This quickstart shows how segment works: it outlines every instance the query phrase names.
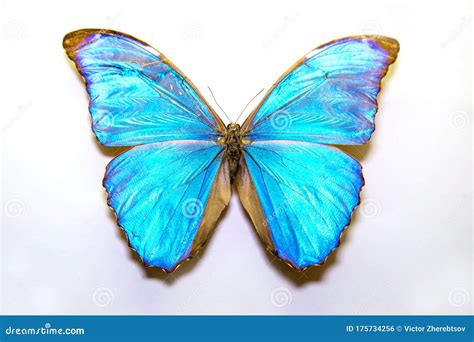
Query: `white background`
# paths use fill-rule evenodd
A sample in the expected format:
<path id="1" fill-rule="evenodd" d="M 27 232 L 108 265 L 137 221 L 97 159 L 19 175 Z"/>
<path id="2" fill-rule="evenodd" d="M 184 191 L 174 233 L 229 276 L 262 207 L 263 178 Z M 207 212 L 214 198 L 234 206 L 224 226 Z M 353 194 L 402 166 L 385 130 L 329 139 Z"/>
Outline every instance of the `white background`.
<path id="1" fill-rule="evenodd" d="M 471 66 L 472 18 L 470 1 L 273 1 L 75 1 L 0 1 L 1 80 L 0 85 L 3 146 L 2 185 L 2 282 L 1 309 L 7 314 L 468 314 L 472 303 L 472 142 Z M 376 130 L 369 145 L 345 150 L 362 161 L 366 182 L 361 203 L 339 249 L 330 256 L 326 265 L 303 274 L 295 273 L 265 253 L 235 194 L 210 243 L 197 259 L 187 263 L 171 276 L 143 267 L 130 250 L 107 205 L 101 183 L 104 167 L 118 151 L 98 146 L 92 134 L 84 85 L 62 51 L 62 36 L 71 30 L 89 27 L 109 28 L 129 33 L 162 51 L 187 74 L 210 100 L 206 86 L 210 84 L 221 105 L 234 119 L 251 97 L 264 87 L 268 88 L 294 61 L 316 46 L 336 38 L 363 33 L 384 34 L 398 39 L 402 47 L 398 60 L 383 85 Z"/>

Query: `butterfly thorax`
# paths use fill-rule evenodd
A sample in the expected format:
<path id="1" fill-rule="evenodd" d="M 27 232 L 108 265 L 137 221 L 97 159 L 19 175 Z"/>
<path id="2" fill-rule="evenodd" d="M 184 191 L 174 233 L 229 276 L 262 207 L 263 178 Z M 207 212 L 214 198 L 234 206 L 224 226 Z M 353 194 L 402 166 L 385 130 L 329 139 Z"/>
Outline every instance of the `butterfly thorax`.
<path id="1" fill-rule="evenodd" d="M 242 155 L 243 143 L 243 136 L 241 132 L 241 128 L 239 124 L 233 123 L 226 126 L 226 131 L 222 133 L 220 141 L 224 146 L 225 152 L 225 156 L 229 164 L 229 168 L 231 183 L 233 183 L 237 175 L 238 170 L 240 161 Z"/>

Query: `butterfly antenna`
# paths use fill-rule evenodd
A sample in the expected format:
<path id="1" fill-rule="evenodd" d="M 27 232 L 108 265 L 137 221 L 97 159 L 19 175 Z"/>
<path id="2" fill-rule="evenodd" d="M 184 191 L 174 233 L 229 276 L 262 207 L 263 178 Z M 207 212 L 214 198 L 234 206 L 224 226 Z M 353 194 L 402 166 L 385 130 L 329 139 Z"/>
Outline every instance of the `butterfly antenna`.
<path id="1" fill-rule="evenodd" d="M 241 112 L 237 118 L 235 122 L 238 122 L 239 119 L 250 104 L 250 103 L 254 101 L 253 100 L 261 94 L 265 89 L 263 87 L 246 105 Z"/>
<path id="2" fill-rule="evenodd" d="M 229 121 L 232 122 L 232 121 L 226 113 L 219 104 L 216 99 L 210 87 L 208 85 L 208 88 L 214 101 L 220 109 L 224 114 Z"/>

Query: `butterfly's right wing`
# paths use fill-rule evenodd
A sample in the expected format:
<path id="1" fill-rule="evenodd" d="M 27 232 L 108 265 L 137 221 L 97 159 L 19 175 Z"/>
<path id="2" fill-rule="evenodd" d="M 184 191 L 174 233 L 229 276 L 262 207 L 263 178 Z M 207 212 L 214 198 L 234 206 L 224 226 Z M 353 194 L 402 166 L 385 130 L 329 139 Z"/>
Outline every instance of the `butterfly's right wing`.
<path id="1" fill-rule="evenodd" d="M 158 267 L 171 272 L 183 261 L 192 257 L 207 240 L 224 208 L 229 204 L 231 192 L 228 166 L 221 145 L 207 141 L 185 140 L 153 143 L 135 147 L 113 159 L 107 167 L 104 184 L 109 196 L 108 203 L 116 213 L 118 223 L 126 232 L 131 246 L 139 255 L 147 265 Z"/>
<path id="2" fill-rule="evenodd" d="M 63 45 L 69 58 L 73 60 L 86 83 L 90 103 L 89 108 L 92 118 L 92 128 L 99 142 L 107 146 L 136 146 L 112 160 L 107 167 L 104 184 L 108 194 L 108 203 L 116 213 L 118 223 L 127 234 L 131 246 L 147 264 L 171 272 L 183 261 L 193 256 L 208 238 L 230 197 L 230 184 L 227 164 L 223 158 L 223 148 L 217 142 L 217 135 L 226 128 L 221 120 L 205 101 L 189 80 L 163 55 L 145 43 L 125 34 L 109 30 L 85 29 L 66 34 Z"/>
<path id="3" fill-rule="evenodd" d="M 85 29 L 69 33 L 64 38 L 63 45 L 69 58 L 74 61 L 78 70 L 85 80 L 90 101 L 89 108 L 92 118 L 92 128 L 99 142 L 107 146 L 131 146 L 161 141 L 178 140 L 216 140 L 217 131 L 223 131 L 225 127 L 222 121 L 206 102 L 189 80 L 162 54 L 147 44 L 126 34 L 109 30 L 91 29 Z"/>

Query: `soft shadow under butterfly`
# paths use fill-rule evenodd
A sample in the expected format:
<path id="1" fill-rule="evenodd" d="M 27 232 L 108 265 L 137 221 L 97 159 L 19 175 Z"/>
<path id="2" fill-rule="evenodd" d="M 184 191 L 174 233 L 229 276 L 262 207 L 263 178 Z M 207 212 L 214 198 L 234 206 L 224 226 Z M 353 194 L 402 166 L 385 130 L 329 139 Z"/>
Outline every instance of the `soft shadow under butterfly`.
<path id="1" fill-rule="evenodd" d="M 338 246 L 341 234 L 350 221 L 351 214 L 360 201 L 359 193 L 364 182 L 360 163 L 331 145 L 359 145 L 368 142 L 373 131 L 381 80 L 397 56 L 399 45 L 395 39 L 373 35 L 354 36 L 333 41 L 316 48 L 294 64 L 272 87 L 242 125 L 231 123 L 226 126 L 190 81 L 162 54 L 145 43 L 128 35 L 110 30 L 84 29 L 66 34 L 62 46 L 85 80 L 90 99 L 89 111 L 92 117 L 92 128 L 99 142 L 106 146 L 128 146 L 133 147 L 113 159 L 107 167 L 103 184 L 108 194 L 108 203 L 114 210 L 119 224 L 127 234 L 131 246 L 147 264 L 171 272 L 185 260 L 191 258 L 207 240 L 230 199 L 232 184 L 236 187 L 241 201 L 266 248 L 298 271 L 323 263 L 330 252 Z"/>

